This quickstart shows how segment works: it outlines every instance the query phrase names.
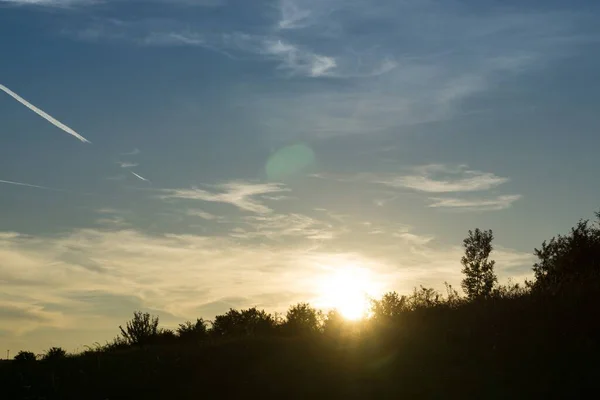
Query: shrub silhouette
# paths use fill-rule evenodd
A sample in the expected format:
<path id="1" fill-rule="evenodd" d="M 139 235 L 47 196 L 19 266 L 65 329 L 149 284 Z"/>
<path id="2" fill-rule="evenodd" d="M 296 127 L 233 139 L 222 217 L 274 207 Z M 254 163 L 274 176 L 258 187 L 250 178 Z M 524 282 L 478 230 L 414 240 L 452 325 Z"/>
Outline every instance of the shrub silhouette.
<path id="1" fill-rule="evenodd" d="M 26 363 L 35 362 L 37 358 L 35 354 L 33 352 L 25 351 L 19 351 L 15 357 L 14 358 L 15 362 Z"/>
<path id="2" fill-rule="evenodd" d="M 178 328 L 176 329 L 176 333 L 179 338 L 183 340 L 198 340 L 206 338 L 208 335 L 208 322 L 201 318 L 197 318 L 196 322 L 187 321 L 183 324 L 179 324 Z"/>
<path id="3" fill-rule="evenodd" d="M 149 343 L 158 336 L 159 332 L 158 326 L 159 322 L 159 316 L 152 316 L 148 313 L 144 313 L 140 311 L 136 311 L 132 320 L 128 321 L 125 328 L 119 326 L 123 339 L 129 344 L 142 346 Z"/>
<path id="4" fill-rule="evenodd" d="M 474 231 L 469 231 L 468 236 L 463 242 L 465 253 L 461 260 L 463 267 L 462 271 L 465 276 L 461 284 L 463 289 L 469 298 L 473 299 L 490 296 L 497 280 L 494 270 L 495 261 L 488 259 L 493 249 L 492 245 L 493 235 L 492 230 L 482 231 L 478 228 Z"/>
<path id="5" fill-rule="evenodd" d="M 379 300 L 375 299 L 371 300 L 371 311 L 372 317 L 375 322 L 388 322 L 399 316 L 403 312 L 407 311 L 410 308 L 407 296 L 401 296 L 396 292 L 387 292 Z"/>
<path id="6" fill-rule="evenodd" d="M 42 360 L 47 361 L 57 361 L 65 358 L 67 354 L 65 350 L 60 347 L 52 347 L 43 355 Z"/>
<path id="7" fill-rule="evenodd" d="M 290 307 L 286 314 L 286 318 L 283 327 L 284 331 L 289 334 L 310 334 L 318 332 L 321 328 L 322 312 L 314 308 L 307 303 L 299 303 Z"/>
<path id="8" fill-rule="evenodd" d="M 216 337 L 229 336 L 241 336 L 260 335 L 272 333 L 276 325 L 275 319 L 271 314 L 267 313 L 263 310 L 259 310 L 255 307 L 248 309 L 239 311 L 231 308 L 226 314 L 216 316 L 212 325 L 211 334 Z"/>
<path id="9" fill-rule="evenodd" d="M 592 225 L 589 220 L 581 220 L 571 231 L 568 235 L 559 235 L 548 241 L 544 241 L 540 249 L 535 249 L 535 254 L 539 261 L 534 264 L 533 268 L 535 279 L 531 285 L 534 289 L 556 291 L 568 288 L 573 285 L 581 287 L 591 283 L 597 283 L 600 273 L 600 212 L 596 214 L 597 220 Z"/>

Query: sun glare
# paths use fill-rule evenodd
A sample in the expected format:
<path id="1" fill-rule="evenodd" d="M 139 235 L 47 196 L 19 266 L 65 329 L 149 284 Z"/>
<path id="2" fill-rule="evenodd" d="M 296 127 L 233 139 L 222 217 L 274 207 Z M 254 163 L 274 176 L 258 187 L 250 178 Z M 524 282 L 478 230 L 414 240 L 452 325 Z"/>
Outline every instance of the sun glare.
<path id="1" fill-rule="evenodd" d="M 358 320 L 367 316 L 369 309 L 369 296 L 373 294 L 373 285 L 368 271 L 360 268 L 352 267 L 345 267 L 336 270 L 330 275 L 325 278 L 321 286 L 322 297 L 322 302 L 325 307 L 334 308 L 345 318 L 349 320 Z"/>

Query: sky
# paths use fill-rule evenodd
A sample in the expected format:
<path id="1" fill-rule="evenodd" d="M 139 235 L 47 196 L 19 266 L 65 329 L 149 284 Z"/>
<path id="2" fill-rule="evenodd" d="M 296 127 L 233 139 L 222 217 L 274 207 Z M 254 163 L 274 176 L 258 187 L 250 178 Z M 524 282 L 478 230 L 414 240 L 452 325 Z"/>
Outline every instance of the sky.
<path id="1" fill-rule="evenodd" d="M 597 212 L 600 135 L 597 105 L 600 101 L 599 2 L 590 0 L 251 0 L 0 0 L 0 351 L 27 349 L 38 352 L 56 345 L 72 351 L 113 338 L 135 309 L 154 313 L 166 327 L 197 317 L 211 318 L 232 308 L 258 307 L 281 313 L 290 305 L 304 300 L 324 309 L 337 306 L 330 292 L 340 271 L 357 271 L 366 293 L 375 296 L 391 290 L 406 293 L 421 285 L 442 289 L 444 282 L 460 287 L 462 242 L 469 229 L 493 229 L 496 267 L 500 282 L 521 281 L 530 275 L 534 247 Z"/>

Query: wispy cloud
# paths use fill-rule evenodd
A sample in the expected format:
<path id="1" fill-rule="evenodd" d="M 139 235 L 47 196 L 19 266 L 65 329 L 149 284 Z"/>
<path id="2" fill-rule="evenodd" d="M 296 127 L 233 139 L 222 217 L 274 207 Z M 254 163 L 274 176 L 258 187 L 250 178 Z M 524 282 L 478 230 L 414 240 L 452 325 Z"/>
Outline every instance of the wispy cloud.
<path id="1" fill-rule="evenodd" d="M 267 238 L 273 240 L 280 240 L 287 237 L 300 237 L 311 240 L 329 240 L 334 238 L 336 233 L 331 224 L 316 219 L 303 214 L 269 214 L 265 215 L 244 217 L 244 222 L 252 228 L 250 230 L 244 229 L 243 232 L 236 232 L 235 237 L 254 238 Z"/>
<path id="2" fill-rule="evenodd" d="M 326 76 L 329 72 L 337 66 L 335 59 L 331 57 L 317 54 L 300 48 L 295 45 L 283 42 L 282 40 L 275 40 L 271 41 L 266 41 L 264 50 L 266 54 L 275 56 L 281 60 L 281 67 L 290 71 L 295 74 L 307 75 L 313 77 L 317 77 Z"/>
<path id="3" fill-rule="evenodd" d="M 192 216 L 196 216 L 206 220 L 215 220 L 220 219 L 220 217 L 202 210 L 196 209 L 189 209 L 191 210 L 187 210 L 187 215 Z"/>
<path id="4" fill-rule="evenodd" d="M 450 166 L 438 164 L 413 167 L 411 174 L 388 178 L 376 181 L 379 183 L 396 188 L 405 188 L 432 193 L 467 192 L 488 190 L 508 182 L 508 178 L 496 176 L 495 174 L 468 169 L 466 165 L 454 166 Z"/>
<path id="5" fill-rule="evenodd" d="M 69 127 L 35 106 L 5 86 L 0 84 L 0 89 L 31 110 L 55 126 L 69 134 L 75 137 L 81 141 L 87 143 L 91 142 L 85 138 L 75 131 Z"/>
<path id="6" fill-rule="evenodd" d="M 131 173 L 132 174 L 137 178 L 141 180 L 146 182 L 150 182 L 149 180 L 136 173 L 132 171 L 130 171 Z"/>
<path id="7" fill-rule="evenodd" d="M 279 184 L 271 183 L 252 183 L 240 181 L 232 182 L 214 186 L 220 192 L 213 192 L 206 190 L 194 188 L 192 189 L 164 189 L 162 199 L 181 199 L 196 200 L 230 204 L 242 210 L 262 214 L 271 212 L 272 210 L 261 202 L 258 196 L 265 194 L 285 192 L 290 190 Z"/>
<path id="8" fill-rule="evenodd" d="M 278 23 L 278 27 L 281 29 L 291 29 L 305 27 L 307 26 L 307 18 L 311 15 L 311 11 L 306 9 L 301 8 L 297 1 L 293 0 L 281 0 L 280 6 L 281 18 Z"/>
<path id="9" fill-rule="evenodd" d="M 129 162 L 118 162 L 119 166 L 122 168 L 129 168 L 136 167 L 140 164 Z"/>
<path id="10" fill-rule="evenodd" d="M 138 148 L 134 148 L 131 152 L 122 153 L 121 156 L 134 156 L 140 154 L 141 152 Z"/>
<path id="11" fill-rule="evenodd" d="M 11 3 L 16 5 L 20 5 L 24 6 L 29 5 L 45 6 L 52 7 L 67 7 L 75 5 L 83 5 L 96 3 L 101 0 L 0 0 L 0 3 Z"/>
<path id="12" fill-rule="evenodd" d="M 507 209 L 515 202 L 523 197 L 520 195 L 505 195 L 497 197 L 489 198 L 461 199 L 462 198 L 430 198 L 431 203 L 428 207 L 437 208 L 442 208 L 451 209 L 457 211 L 493 211 Z"/>

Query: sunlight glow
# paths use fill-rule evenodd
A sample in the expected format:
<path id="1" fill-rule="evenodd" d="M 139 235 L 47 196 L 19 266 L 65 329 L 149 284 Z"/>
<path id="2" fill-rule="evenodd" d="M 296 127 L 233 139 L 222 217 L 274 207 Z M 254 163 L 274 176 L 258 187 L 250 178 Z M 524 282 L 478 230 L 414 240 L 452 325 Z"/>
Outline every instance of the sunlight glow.
<path id="1" fill-rule="evenodd" d="M 337 309 L 344 318 L 351 320 L 358 320 L 366 317 L 369 311 L 369 297 L 374 295 L 374 286 L 368 270 L 351 266 L 339 268 L 335 270 L 321 282 L 319 289 L 321 293 L 321 302 L 325 307 Z"/>

